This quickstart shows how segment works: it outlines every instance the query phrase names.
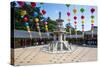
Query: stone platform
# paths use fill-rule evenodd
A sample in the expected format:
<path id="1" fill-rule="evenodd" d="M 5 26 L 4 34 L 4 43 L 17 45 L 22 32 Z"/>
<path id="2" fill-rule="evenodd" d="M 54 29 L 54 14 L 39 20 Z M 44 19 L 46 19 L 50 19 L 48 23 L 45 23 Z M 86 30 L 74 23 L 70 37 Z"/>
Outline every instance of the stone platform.
<path id="1" fill-rule="evenodd" d="M 97 48 L 85 47 L 72 45 L 73 49 L 75 46 L 76 49 L 70 52 L 62 53 L 50 53 L 42 51 L 41 47 L 42 49 L 45 45 L 41 46 L 36 46 L 32 47 L 20 48 L 14 49 L 15 53 L 14 51 L 14 64 L 18 66 L 19 65 L 27 65 L 42 64 L 46 64 L 61 63 L 67 63 L 80 62 L 95 61 L 97 60 Z"/>

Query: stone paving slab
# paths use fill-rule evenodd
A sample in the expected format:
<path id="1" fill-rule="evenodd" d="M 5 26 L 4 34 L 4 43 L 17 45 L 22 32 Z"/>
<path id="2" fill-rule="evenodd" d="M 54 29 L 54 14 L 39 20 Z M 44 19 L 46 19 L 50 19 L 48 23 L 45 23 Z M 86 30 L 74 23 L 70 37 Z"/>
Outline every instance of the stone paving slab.
<path id="1" fill-rule="evenodd" d="M 32 64 L 30 65 L 35 64 L 49 64 L 58 63 L 62 63 L 77 62 L 81 62 L 92 61 L 96 61 L 97 59 L 97 48 L 85 47 L 77 46 L 77 49 L 71 52 L 61 53 L 58 54 L 56 53 L 51 54 L 53 53 L 49 53 L 41 51 L 41 48 L 43 48 L 43 46 L 34 46 L 36 47 L 32 47 L 20 48 L 14 49 L 15 53 L 14 51 L 14 57 L 15 55 L 14 60 L 14 64 L 17 65 L 28 65 Z"/>

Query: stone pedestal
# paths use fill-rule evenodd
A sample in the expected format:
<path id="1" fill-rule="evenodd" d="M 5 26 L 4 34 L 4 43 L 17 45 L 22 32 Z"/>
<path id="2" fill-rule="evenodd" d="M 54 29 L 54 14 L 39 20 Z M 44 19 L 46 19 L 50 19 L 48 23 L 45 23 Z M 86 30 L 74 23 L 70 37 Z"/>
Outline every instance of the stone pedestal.
<path id="1" fill-rule="evenodd" d="M 63 41 L 62 36 L 63 38 L 64 33 L 66 32 L 63 26 L 63 21 L 65 21 L 61 19 L 61 12 L 59 12 L 59 17 L 56 21 L 57 25 L 57 28 L 54 32 L 54 41 L 52 41 L 52 42 L 48 44 L 48 49 L 47 47 L 48 52 L 55 53 L 63 53 L 67 51 L 71 50 L 71 47 L 68 43 L 68 41 Z M 65 38 L 64 37 L 64 39 L 65 39 Z M 57 39 L 59 40 L 56 40 Z"/>

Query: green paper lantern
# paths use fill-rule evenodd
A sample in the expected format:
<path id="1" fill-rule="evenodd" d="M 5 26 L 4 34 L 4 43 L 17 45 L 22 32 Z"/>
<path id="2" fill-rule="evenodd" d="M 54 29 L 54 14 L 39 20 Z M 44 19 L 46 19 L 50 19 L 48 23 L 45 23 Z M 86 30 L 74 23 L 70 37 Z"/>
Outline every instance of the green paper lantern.
<path id="1" fill-rule="evenodd" d="M 91 18 L 94 19 L 94 16 L 92 14 Z"/>
<path id="2" fill-rule="evenodd" d="M 66 4 L 67 7 L 71 6 L 69 5 L 71 4 Z"/>
<path id="3" fill-rule="evenodd" d="M 82 8 L 79 10 L 83 13 L 85 11 L 84 8 Z"/>

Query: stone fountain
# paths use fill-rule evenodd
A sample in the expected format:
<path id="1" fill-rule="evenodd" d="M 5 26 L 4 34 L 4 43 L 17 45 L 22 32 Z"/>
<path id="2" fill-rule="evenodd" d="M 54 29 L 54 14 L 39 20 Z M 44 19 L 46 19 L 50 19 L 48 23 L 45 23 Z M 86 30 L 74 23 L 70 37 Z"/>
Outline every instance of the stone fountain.
<path id="1" fill-rule="evenodd" d="M 66 31 L 65 30 L 63 26 L 64 19 L 63 21 L 61 18 L 61 12 L 59 12 L 59 17 L 60 18 L 56 19 L 57 27 L 55 31 L 53 32 L 54 34 L 54 41 L 53 41 L 50 43 L 48 45 L 45 49 L 44 47 L 44 51 L 52 53 L 62 53 L 67 52 L 71 50 L 71 46 L 67 43 L 69 42 L 64 40 L 65 36 L 64 35 Z"/>

